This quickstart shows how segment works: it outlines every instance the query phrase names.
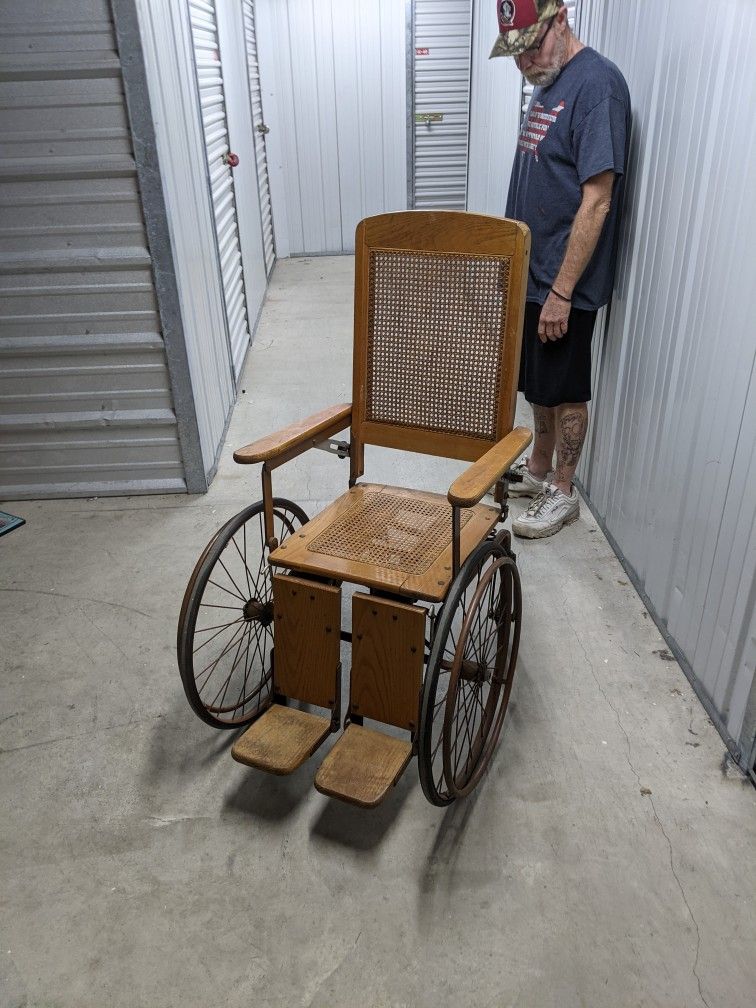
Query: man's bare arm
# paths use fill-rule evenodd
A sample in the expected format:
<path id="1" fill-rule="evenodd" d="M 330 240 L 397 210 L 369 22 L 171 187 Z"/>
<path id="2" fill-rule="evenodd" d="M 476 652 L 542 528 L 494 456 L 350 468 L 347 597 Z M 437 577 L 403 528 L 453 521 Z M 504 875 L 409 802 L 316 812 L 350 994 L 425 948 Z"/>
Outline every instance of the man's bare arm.
<path id="1" fill-rule="evenodd" d="M 582 188 L 582 199 L 574 220 L 562 265 L 552 287 L 567 299 L 571 300 L 574 289 L 593 255 L 610 209 L 615 173 L 610 170 L 587 179 Z M 544 303 L 539 322 L 539 336 L 542 342 L 559 339 L 566 334 L 570 303 L 551 292 Z"/>

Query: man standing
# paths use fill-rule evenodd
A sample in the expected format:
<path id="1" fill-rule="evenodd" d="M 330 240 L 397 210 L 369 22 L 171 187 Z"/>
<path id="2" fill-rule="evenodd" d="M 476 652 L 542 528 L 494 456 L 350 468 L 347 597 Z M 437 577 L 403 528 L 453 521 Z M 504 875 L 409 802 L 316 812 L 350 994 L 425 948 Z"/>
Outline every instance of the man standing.
<path id="1" fill-rule="evenodd" d="M 626 83 L 618 67 L 578 40 L 569 27 L 566 6 L 559 0 L 497 0 L 500 33 L 490 56 L 511 56 L 535 90 L 520 135 L 511 176 L 506 215 L 529 224 L 532 244 L 524 326 L 519 388 L 533 408 L 534 444 L 532 455 L 515 468 L 524 479 L 511 487 L 511 493 L 535 497 L 527 511 L 512 523 L 515 534 L 533 539 L 552 535 L 579 516 L 579 498 L 572 482 L 587 430 L 591 367 L 591 338 L 597 310 L 610 299 L 616 259 L 619 215 L 630 128 L 630 100 Z"/>

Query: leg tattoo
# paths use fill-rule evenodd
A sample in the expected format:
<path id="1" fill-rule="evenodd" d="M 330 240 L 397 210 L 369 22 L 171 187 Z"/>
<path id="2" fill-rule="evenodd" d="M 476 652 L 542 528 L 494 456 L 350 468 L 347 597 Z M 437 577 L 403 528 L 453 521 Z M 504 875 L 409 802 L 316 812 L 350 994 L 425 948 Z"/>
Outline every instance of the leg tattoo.
<path id="1" fill-rule="evenodd" d="M 565 492 L 569 493 L 587 431 L 588 413 L 586 404 L 566 404 L 556 408 L 557 420 L 557 463 L 554 483 Z"/>
<path id="2" fill-rule="evenodd" d="M 534 439 L 529 468 L 531 473 L 538 478 L 544 478 L 551 469 L 556 440 L 555 423 L 555 409 L 551 407 L 545 407 L 535 404 L 531 404 L 533 412 L 534 430 Z"/>

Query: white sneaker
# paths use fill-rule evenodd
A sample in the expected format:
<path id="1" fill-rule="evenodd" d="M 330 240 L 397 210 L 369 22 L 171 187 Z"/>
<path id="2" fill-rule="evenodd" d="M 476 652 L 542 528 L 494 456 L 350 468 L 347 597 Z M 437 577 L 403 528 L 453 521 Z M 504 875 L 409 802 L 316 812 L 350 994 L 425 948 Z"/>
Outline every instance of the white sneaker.
<path id="1" fill-rule="evenodd" d="M 524 460 L 512 467 L 512 471 L 517 474 L 522 476 L 522 482 L 510 482 L 508 489 L 509 497 L 525 496 L 534 497 L 542 493 L 544 489 L 545 483 L 551 473 L 542 479 L 537 478 L 531 474 L 527 466 L 527 456 Z"/>
<path id="2" fill-rule="evenodd" d="M 546 483 L 542 491 L 532 502 L 528 509 L 512 523 L 513 532 L 518 536 L 532 539 L 546 537 L 554 534 L 564 527 L 579 518 L 579 497 L 574 485 L 569 496 L 565 494 L 552 484 Z"/>

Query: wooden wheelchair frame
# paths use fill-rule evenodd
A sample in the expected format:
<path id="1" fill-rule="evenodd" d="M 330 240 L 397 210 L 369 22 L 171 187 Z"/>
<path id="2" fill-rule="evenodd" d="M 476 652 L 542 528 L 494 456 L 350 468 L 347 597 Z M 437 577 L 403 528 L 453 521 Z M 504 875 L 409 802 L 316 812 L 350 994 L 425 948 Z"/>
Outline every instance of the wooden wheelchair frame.
<path id="1" fill-rule="evenodd" d="M 454 211 L 410 211 L 369 217 L 357 226 L 353 403 L 336 405 L 234 452 L 239 464 L 262 464 L 262 501 L 251 505 L 221 528 L 202 553 L 185 592 L 178 628 L 179 667 L 188 700 L 201 719 L 218 727 L 250 726 L 231 748 L 235 760 L 279 775 L 293 772 L 333 733 L 343 732 L 316 772 L 315 785 L 322 793 L 368 808 L 382 801 L 416 754 L 423 791 L 432 803 L 442 806 L 472 791 L 494 753 L 512 688 L 521 624 L 520 582 L 509 533 L 499 526 L 506 516 L 507 471 L 531 441 L 530 430 L 513 427 L 530 242 L 528 229 L 518 222 Z M 272 471 L 316 446 L 351 459 L 347 492 L 311 521 L 297 505 L 273 496 Z M 471 463 L 443 495 L 363 483 L 365 443 L 460 459 Z M 352 648 L 349 699 L 342 719 L 340 649 L 344 641 Z M 364 588 L 353 595 L 351 629 L 340 626 L 344 582 Z M 496 507 L 480 503 L 494 486 Z M 332 440 L 349 427 L 349 443 Z"/>

